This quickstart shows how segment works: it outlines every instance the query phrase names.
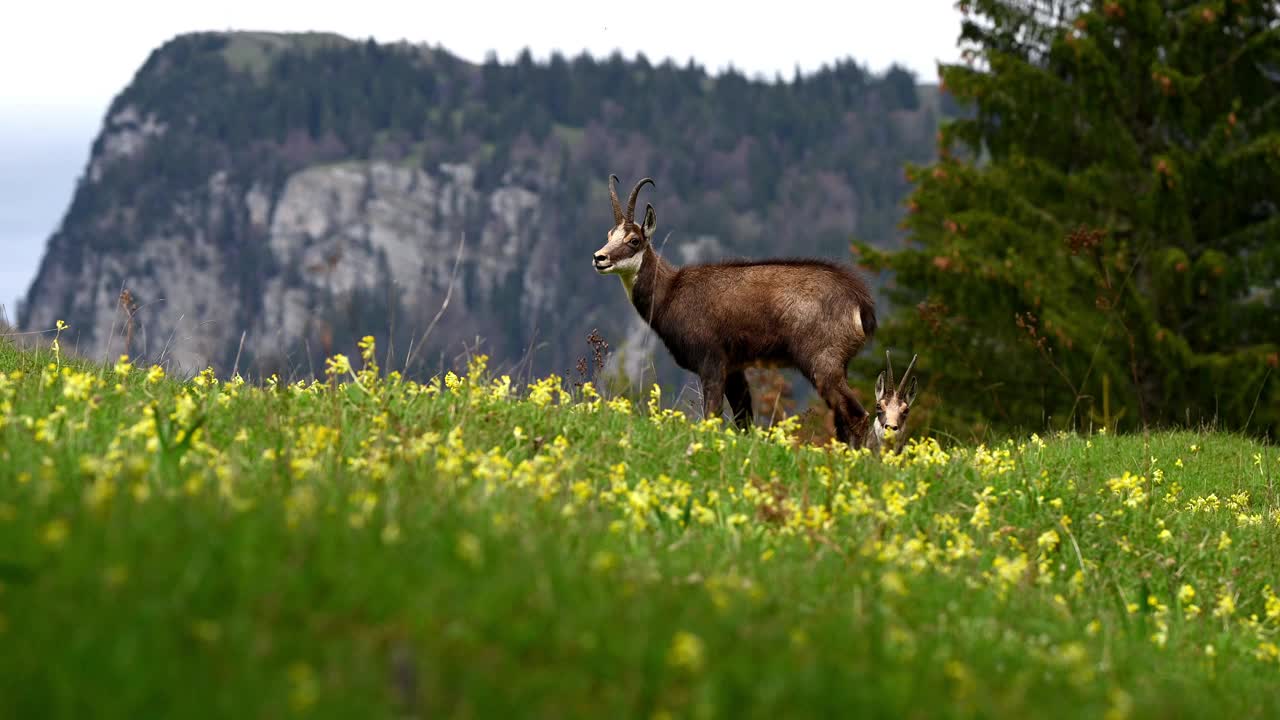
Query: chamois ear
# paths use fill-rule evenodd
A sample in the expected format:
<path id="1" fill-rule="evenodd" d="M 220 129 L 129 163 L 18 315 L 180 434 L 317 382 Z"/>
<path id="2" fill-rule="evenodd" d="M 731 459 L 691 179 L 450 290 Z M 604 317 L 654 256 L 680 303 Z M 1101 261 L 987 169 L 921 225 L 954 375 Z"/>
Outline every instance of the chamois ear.
<path id="1" fill-rule="evenodd" d="M 913 376 L 911 379 L 906 392 L 905 400 L 908 406 L 912 405 L 917 394 L 917 378 Z"/>
<path id="2" fill-rule="evenodd" d="M 885 391 L 886 374 L 883 370 L 877 377 L 875 388 L 875 395 L 877 402 L 881 401 L 883 399 Z"/>
<path id="3" fill-rule="evenodd" d="M 647 204 L 646 211 L 642 228 L 646 239 L 652 240 L 656 227 L 656 212 L 651 204 Z"/>

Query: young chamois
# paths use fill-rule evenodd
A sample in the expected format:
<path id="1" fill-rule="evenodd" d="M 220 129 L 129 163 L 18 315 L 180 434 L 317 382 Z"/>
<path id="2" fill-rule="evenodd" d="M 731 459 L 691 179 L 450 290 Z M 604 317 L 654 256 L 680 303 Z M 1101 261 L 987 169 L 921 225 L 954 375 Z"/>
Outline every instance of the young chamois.
<path id="1" fill-rule="evenodd" d="M 876 415 L 871 431 L 866 437 L 865 445 L 874 452 L 879 452 L 884 448 L 894 453 L 901 448 L 906 436 L 905 430 L 910 408 L 917 394 L 917 381 L 912 372 L 918 356 L 914 355 L 898 385 L 894 387 L 894 375 L 889 352 L 886 350 L 886 371 L 882 371 L 877 378 L 875 387 L 876 407 Z"/>
<path id="2" fill-rule="evenodd" d="M 726 393 L 736 423 L 744 430 L 752 425 L 752 401 L 744 370 L 749 367 L 795 367 L 812 383 L 833 412 L 838 440 L 857 447 L 866 413 L 846 381 L 846 366 L 877 329 L 873 298 L 864 280 L 850 268 L 822 260 L 781 259 L 711 263 L 677 268 L 656 254 L 651 245 L 657 223 L 653 205 L 647 205 L 642 225 L 634 222 L 635 205 L 641 187 L 654 181 L 645 177 L 633 188 L 624 214 L 615 187 L 617 178 L 611 174 L 609 185 L 614 221 L 605 245 L 594 254 L 593 263 L 597 273 L 618 275 L 634 307 L 659 336 L 679 366 L 698 375 L 702 387 L 704 417 L 720 418 Z"/>

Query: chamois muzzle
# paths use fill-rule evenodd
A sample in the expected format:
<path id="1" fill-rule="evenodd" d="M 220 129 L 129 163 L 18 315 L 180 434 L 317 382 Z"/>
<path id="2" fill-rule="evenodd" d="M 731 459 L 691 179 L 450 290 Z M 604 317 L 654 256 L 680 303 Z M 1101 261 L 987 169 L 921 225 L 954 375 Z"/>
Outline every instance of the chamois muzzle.
<path id="1" fill-rule="evenodd" d="M 608 259 L 606 255 L 602 253 L 598 253 L 593 256 L 593 265 L 597 272 L 604 272 L 608 270 L 612 267 L 612 263 Z"/>

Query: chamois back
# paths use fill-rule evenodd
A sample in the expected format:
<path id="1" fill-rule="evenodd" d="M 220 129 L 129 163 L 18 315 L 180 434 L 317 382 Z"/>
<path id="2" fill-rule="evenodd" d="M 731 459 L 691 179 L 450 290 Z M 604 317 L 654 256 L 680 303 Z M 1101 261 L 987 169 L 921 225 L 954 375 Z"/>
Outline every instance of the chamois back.
<path id="1" fill-rule="evenodd" d="M 865 281 L 851 268 L 829 261 L 810 259 L 787 259 L 760 261 L 733 261 L 686 266 L 675 271 L 652 323 L 680 364 L 694 370 L 699 363 L 697 348 L 716 348 L 725 351 L 730 368 L 754 365 L 795 365 L 807 374 L 813 361 L 824 359 L 844 365 L 875 332 L 877 325 L 873 297 Z"/>

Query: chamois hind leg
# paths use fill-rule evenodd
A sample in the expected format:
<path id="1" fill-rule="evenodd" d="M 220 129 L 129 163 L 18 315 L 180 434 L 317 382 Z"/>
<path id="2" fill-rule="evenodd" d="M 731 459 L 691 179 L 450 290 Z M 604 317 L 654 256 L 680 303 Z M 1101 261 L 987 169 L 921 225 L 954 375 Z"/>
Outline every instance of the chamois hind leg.
<path id="1" fill-rule="evenodd" d="M 722 364 L 708 364 L 699 371 L 700 382 L 703 394 L 703 403 L 704 419 L 717 419 L 722 417 L 724 397 L 726 384 L 726 373 Z"/>
<path id="2" fill-rule="evenodd" d="M 821 396 L 833 412 L 837 439 L 855 449 L 860 443 L 862 421 L 867 415 L 846 381 L 844 367 L 837 362 L 817 365 L 813 371 L 813 383 Z"/>
<path id="3" fill-rule="evenodd" d="M 735 424 L 744 431 L 749 429 L 753 423 L 753 411 L 750 390 L 744 370 L 738 370 L 728 374 L 726 380 L 726 392 Z"/>
<path id="4" fill-rule="evenodd" d="M 869 416 L 857 399 L 853 391 L 842 376 L 838 388 L 843 397 L 847 415 L 850 419 L 849 424 L 850 439 L 847 441 L 855 450 L 863 445 L 868 428 Z"/>
<path id="5" fill-rule="evenodd" d="M 838 385 L 844 382 L 843 378 L 825 376 L 818 379 L 816 385 L 820 394 L 833 413 L 836 435 L 838 440 L 851 446 L 855 447 L 855 420 L 842 392 L 838 389 Z"/>

